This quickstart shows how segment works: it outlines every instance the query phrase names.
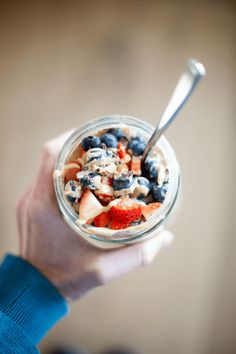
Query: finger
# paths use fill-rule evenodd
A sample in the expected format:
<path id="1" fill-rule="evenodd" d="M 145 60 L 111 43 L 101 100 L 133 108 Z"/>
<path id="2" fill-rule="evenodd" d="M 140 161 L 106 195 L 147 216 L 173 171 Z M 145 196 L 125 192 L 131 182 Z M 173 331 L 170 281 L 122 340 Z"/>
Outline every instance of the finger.
<path id="1" fill-rule="evenodd" d="M 61 149 L 65 142 L 73 132 L 75 129 L 68 131 L 54 139 L 48 142 L 44 145 L 43 150 L 40 161 L 33 189 L 35 195 L 41 198 L 45 196 L 50 198 L 53 194 L 54 197 L 53 178 L 53 172 L 58 157 Z"/>
<path id="2" fill-rule="evenodd" d="M 159 252 L 173 241 L 174 237 L 170 231 L 165 230 L 159 234 L 149 240 L 108 252 L 103 254 L 103 255 L 99 261 L 99 269 L 103 284 L 106 283 L 131 271 L 141 266 L 151 263 Z"/>

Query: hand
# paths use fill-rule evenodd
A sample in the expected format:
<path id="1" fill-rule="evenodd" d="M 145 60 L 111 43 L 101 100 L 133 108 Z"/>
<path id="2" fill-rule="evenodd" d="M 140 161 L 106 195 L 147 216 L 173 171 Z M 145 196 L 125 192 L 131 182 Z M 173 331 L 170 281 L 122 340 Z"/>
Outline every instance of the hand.
<path id="1" fill-rule="evenodd" d="M 32 185 L 20 199 L 17 205 L 17 214 L 20 244 L 20 256 L 29 262 L 45 275 L 57 288 L 62 295 L 69 300 L 74 300 L 81 297 L 90 290 L 98 286 L 103 285 L 124 274 L 140 266 L 150 263 L 162 247 L 170 243 L 173 238 L 172 234 L 168 231 L 164 231 L 155 238 L 139 243 L 123 247 L 118 249 L 104 250 L 96 248 L 74 232 L 64 221 L 59 211 L 55 195 L 53 183 L 53 171 L 58 154 L 65 140 L 71 132 L 68 132 L 62 136 L 45 144 L 43 148 L 40 165 L 35 179 Z"/>

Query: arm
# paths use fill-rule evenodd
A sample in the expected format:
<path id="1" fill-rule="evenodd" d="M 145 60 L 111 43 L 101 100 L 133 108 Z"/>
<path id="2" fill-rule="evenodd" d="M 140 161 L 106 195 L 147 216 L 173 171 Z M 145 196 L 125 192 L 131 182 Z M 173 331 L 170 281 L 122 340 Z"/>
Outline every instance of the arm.
<path id="1" fill-rule="evenodd" d="M 1 265 L 0 270 L 0 353 L 38 353 L 35 346 L 52 326 L 68 312 L 68 306 L 64 298 L 58 292 L 56 288 L 35 268 L 19 257 L 11 255 L 7 255 Z"/>
<path id="2" fill-rule="evenodd" d="M 9 321 L 9 325 L 13 322 L 16 331 L 21 332 L 22 337 L 17 336 L 19 342 L 16 349 L 28 342 L 32 349 L 30 353 L 38 353 L 34 347 L 54 324 L 67 313 L 69 302 L 80 298 L 95 287 L 103 285 L 124 274 L 140 266 L 150 263 L 161 248 L 172 241 L 172 236 L 169 232 L 165 231 L 156 238 L 140 243 L 113 250 L 104 250 L 95 248 L 77 235 L 64 221 L 60 214 L 55 198 L 52 175 L 54 166 L 60 149 L 66 137 L 66 134 L 46 144 L 43 149 L 41 160 L 36 178 L 31 187 L 21 198 L 17 207 L 17 214 L 20 244 L 19 257 L 7 257 L 0 269 L 1 278 L 0 289 L 0 310 L 5 319 Z M 1 346 L 17 337 L 14 331 L 8 331 L 10 337 L 6 339 L 3 334 L 5 325 L 0 323 L 0 340 Z M 14 297 L 14 290 L 18 295 Z M 22 305 L 27 302 L 27 306 Z"/>

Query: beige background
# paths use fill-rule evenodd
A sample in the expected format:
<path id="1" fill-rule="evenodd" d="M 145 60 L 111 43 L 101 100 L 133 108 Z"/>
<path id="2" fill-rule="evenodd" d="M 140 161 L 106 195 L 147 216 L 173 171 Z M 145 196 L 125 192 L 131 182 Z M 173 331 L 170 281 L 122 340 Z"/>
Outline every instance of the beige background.
<path id="1" fill-rule="evenodd" d="M 128 275 L 105 288 L 100 288 L 72 306 L 71 314 L 49 333 L 40 346 L 42 352 L 51 345 L 59 341 L 83 345 L 95 352 L 115 343 L 125 343 L 148 354 L 236 354 L 236 308 L 235 251 L 236 247 L 235 228 L 235 65 L 235 8 L 233 2 L 223 1 L 51 1 L 21 1 L 0 1 L 0 112 L 1 126 L 0 133 L 1 155 L 1 225 L 0 256 L 7 251 L 17 251 L 17 235 L 14 212 L 14 207 L 17 197 L 29 183 L 34 175 L 43 142 L 72 127 L 78 126 L 90 119 L 103 114 L 122 113 L 135 116 L 155 124 L 164 108 L 187 58 L 193 56 L 201 60 L 207 68 L 207 77 L 181 114 L 180 120 L 166 134 L 176 151 L 182 170 L 182 196 L 178 214 L 170 227 L 176 237 L 174 245 L 162 253 L 152 265 Z"/>

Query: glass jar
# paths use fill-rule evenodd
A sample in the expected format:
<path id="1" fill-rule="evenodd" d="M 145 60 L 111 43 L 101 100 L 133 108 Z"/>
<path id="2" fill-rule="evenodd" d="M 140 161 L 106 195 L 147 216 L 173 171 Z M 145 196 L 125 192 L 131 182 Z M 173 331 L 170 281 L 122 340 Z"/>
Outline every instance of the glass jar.
<path id="1" fill-rule="evenodd" d="M 144 141 L 148 141 L 155 128 L 146 122 L 129 116 L 119 115 L 110 115 L 101 117 L 91 121 L 79 128 L 75 130 L 67 140 L 62 148 L 57 161 L 54 173 L 54 183 L 56 195 L 59 207 L 66 222 L 72 227 L 79 237 L 82 237 L 96 246 L 104 248 L 110 248 L 119 247 L 144 240 L 158 234 L 163 224 L 167 219 L 176 202 L 179 190 L 180 182 L 180 175 L 179 166 L 172 148 L 165 137 L 163 136 L 158 140 L 157 145 L 163 154 L 169 170 L 169 183 L 167 192 L 163 203 L 155 214 L 155 217 L 139 225 L 130 227 L 123 230 L 115 230 L 93 227 L 91 225 L 81 224 L 78 218 L 78 215 L 70 204 L 63 191 L 64 187 L 62 172 L 64 166 L 77 145 L 80 144 L 85 137 L 96 134 L 98 131 L 111 128 L 127 128 L 132 131 L 143 137 Z"/>

